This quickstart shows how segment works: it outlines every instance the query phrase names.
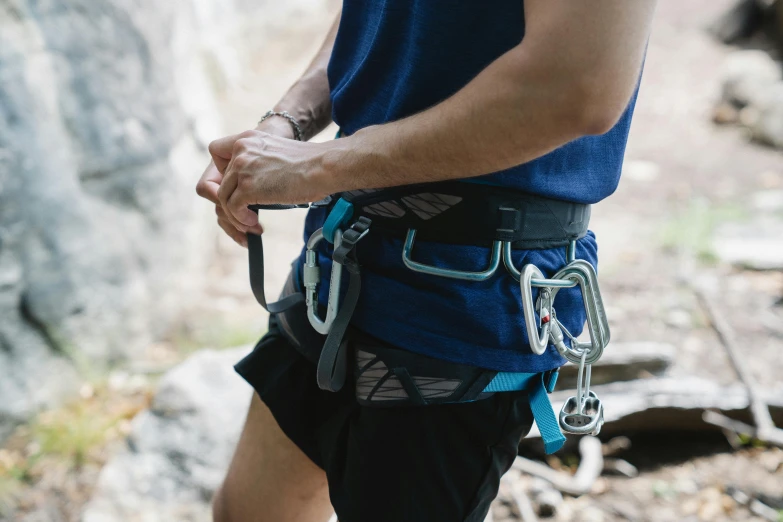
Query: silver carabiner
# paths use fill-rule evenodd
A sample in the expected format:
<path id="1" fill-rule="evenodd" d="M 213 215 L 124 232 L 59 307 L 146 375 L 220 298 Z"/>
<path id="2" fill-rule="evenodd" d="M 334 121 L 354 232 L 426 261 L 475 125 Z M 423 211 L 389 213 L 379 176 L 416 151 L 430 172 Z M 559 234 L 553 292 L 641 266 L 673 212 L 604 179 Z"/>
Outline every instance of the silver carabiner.
<path id="1" fill-rule="evenodd" d="M 550 293 L 547 294 L 547 303 L 540 306 L 546 307 L 550 314 L 550 320 L 542 325 L 540 329 L 535 316 L 535 306 L 532 295 L 532 282 L 534 278 L 544 279 L 543 273 L 533 264 L 528 264 L 523 267 L 520 279 L 520 286 L 522 298 L 523 313 L 531 350 L 538 355 L 543 354 L 546 350 L 549 340 L 551 324 L 554 295 Z"/>
<path id="2" fill-rule="evenodd" d="M 552 279 L 563 279 L 575 281 L 580 288 L 582 295 L 583 304 L 586 314 L 586 321 L 591 342 L 581 343 L 569 334 L 572 346 L 564 351 L 559 350 L 564 357 L 571 362 L 579 364 L 585 351 L 587 352 L 586 364 L 592 364 L 599 359 L 610 339 L 610 331 L 595 271 L 592 265 L 586 261 L 577 258 L 554 275 Z M 560 288 L 554 288 L 553 301 Z"/>
<path id="3" fill-rule="evenodd" d="M 321 228 L 313 233 L 308 240 L 306 248 L 305 263 L 303 269 L 303 280 L 305 288 L 307 315 L 309 322 L 318 333 L 324 335 L 328 334 L 339 310 L 340 300 L 340 288 L 342 276 L 342 264 L 333 260 L 330 277 L 330 284 L 326 318 L 321 320 L 318 309 L 319 308 L 317 287 L 320 282 L 320 268 L 317 261 L 318 256 L 315 250 L 320 241 L 324 240 L 323 229 Z M 334 245 L 337 249 L 342 241 L 342 230 L 336 229 L 334 237 Z"/>
<path id="4" fill-rule="evenodd" d="M 441 277 L 472 281 L 485 281 L 495 274 L 500 263 L 502 241 L 494 241 L 492 247 L 490 262 L 488 268 L 479 272 L 473 272 L 442 268 L 414 261 L 411 257 L 416 234 L 416 229 L 409 229 L 406 238 L 403 248 L 402 259 L 406 267 L 413 271 Z"/>

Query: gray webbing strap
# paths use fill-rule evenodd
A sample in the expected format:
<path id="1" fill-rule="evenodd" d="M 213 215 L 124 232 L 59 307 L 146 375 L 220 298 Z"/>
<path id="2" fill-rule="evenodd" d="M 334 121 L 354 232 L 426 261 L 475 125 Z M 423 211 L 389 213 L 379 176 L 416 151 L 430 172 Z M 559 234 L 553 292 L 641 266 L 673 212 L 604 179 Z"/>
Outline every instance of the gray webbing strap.
<path id="1" fill-rule="evenodd" d="M 264 262 L 263 243 L 260 235 L 247 233 L 247 241 L 249 261 L 249 271 L 251 288 L 255 298 L 262 307 L 272 314 L 276 314 L 289 309 L 301 302 L 304 302 L 304 294 L 300 293 L 295 293 L 287 296 L 275 302 L 267 303 L 265 295 L 264 278 Z"/>
<path id="2" fill-rule="evenodd" d="M 347 292 L 340 309 L 332 325 L 321 352 L 317 367 L 317 381 L 319 388 L 328 391 L 338 391 L 344 384 L 347 371 L 347 347 L 344 341 L 344 336 L 357 305 L 361 290 L 361 281 L 360 268 L 355 256 L 354 250 L 357 243 L 368 232 L 371 221 L 366 218 L 361 218 L 344 232 L 340 246 L 335 249 L 333 256 L 333 260 L 341 264 L 350 274 Z"/>

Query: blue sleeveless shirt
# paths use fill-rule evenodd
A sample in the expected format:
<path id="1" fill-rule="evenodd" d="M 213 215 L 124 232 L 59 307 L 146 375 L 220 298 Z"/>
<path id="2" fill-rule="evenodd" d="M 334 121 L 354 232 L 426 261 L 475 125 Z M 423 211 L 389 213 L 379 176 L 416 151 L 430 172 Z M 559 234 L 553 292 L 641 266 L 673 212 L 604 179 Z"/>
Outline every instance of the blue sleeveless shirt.
<path id="1" fill-rule="evenodd" d="M 490 63 L 522 41 L 525 25 L 522 0 L 495 0 L 456 2 L 449 0 L 344 0 L 342 16 L 328 70 L 334 120 L 346 136 L 366 126 L 397 120 L 429 108 L 461 89 Z M 558 367 L 565 362 L 551 346 L 544 355 L 535 355 L 530 351 L 523 319 L 519 284 L 502 268 L 487 282 L 471 282 L 447 279 L 412 272 L 401 263 L 402 241 L 371 232 L 357 247 L 363 275 L 362 292 L 352 325 L 398 347 L 437 358 L 503 371 L 538 372 Z M 611 194 L 618 185 L 635 97 L 620 120 L 607 134 L 579 138 L 529 163 L 470 180 L 510 187 L 545 196 L 583 203 L 596 203 Z M 482 247 L 416 242 L 416 261 L 464 270 L 483 270 L 489 262 L 488 250 Z M 555 305 L 560 320 L 575 335 L 581 332 L 585 318 L 578 289 L 559 292 Z M 513 252 L 517 268 L 532 262 L 548 277 L 565 265 L 565 248 Z M 577 243 L 577 257 L 597 264 L 597 244 L 591 232 Z M 319 255 L 323 275 L 319 299 L 326 304 L 331 253 L 324 247 Z M 305 238 L 324 223 L 325 211 L 314 208 L 306 217 Z"/>

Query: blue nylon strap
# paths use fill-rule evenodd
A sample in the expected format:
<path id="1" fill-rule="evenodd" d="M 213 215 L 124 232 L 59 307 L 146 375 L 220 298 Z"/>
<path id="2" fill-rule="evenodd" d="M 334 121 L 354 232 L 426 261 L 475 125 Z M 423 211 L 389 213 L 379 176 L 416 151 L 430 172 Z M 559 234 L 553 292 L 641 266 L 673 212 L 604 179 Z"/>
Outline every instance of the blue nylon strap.
<path id="1" fill-rule="evenodd" d="M 323 236 L 325 240 L 331 244 L 334 240 L 334 236 L 337 229 L 344 227 L 353 215 L 353 205 L 341 197 L 335 204 L 326 219 L 323 226 Z"/>
<path id="2" fill-rule="evenodd" d="M 549 380 L 546 384 L 546 389 L 548 393 L 552 393 L 553 392 L 557 382 L 559 374 L 559 369 L 555 369 L 557 370 L 552 371 L 551 376 L 550 374 Z"/>
<path id="3" fill-rule="evenodd" d="M 529 399 L 532 412 L 542 438 L 545 448 L 546 454 L 550 454 L 560 450 L 565 442 L 565 438 L 560 430 L 559 425 L 547 393 L 547 383 L 544 382 L 545 375 L 541 374 L 529 391 Z"/>
<path id="4" fill-rule="evenodd" d="M 527 373 L 499 372 L 487 386 L 483 391 L 486 393 L 493 392 L 504 392 L 524 390 L 527 389 L 531 380 L 539 374 Z"/>
<path id="5" fill-rule="evenodd" d="M 550 401 L 548 395 L 554 388 L 558 375 L 558 371 L 532 374 L 528 373 L 499 372 L 487 386 L 483 392 L 504 392 L 524 390 L 528 390 L 531 409 L 543 441 L 546 453 L 550 454 L 560 450 L 565 441 Z"/>

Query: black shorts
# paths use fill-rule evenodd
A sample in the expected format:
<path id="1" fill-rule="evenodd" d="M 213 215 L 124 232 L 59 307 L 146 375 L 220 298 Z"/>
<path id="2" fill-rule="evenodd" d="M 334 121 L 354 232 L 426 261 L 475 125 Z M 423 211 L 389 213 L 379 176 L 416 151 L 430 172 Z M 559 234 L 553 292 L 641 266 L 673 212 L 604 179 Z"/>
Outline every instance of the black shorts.
<path id="1" fill-rule="evenodd" d="M 297 352 L 281 333 L 275 321 L 271 319 L 269 333 L 260 340 L 253 352 L 236 365 L 236 371 L 249 382 L 271 411 L 284 433 L 316 464 L 327 472 L 331 502 L 341 522 L 434 522 L 483 521 L 498 490 L 500 478 L 510 467 L 516 455 L 519 441 L 531 428 L 533 419 L 526 392 L 497 393 L 486 399 L 466 403 L 383 408 L 358 405 L 351 380 L 337 393 L 320 390 L 316 385 L 316 366 Z"/>

